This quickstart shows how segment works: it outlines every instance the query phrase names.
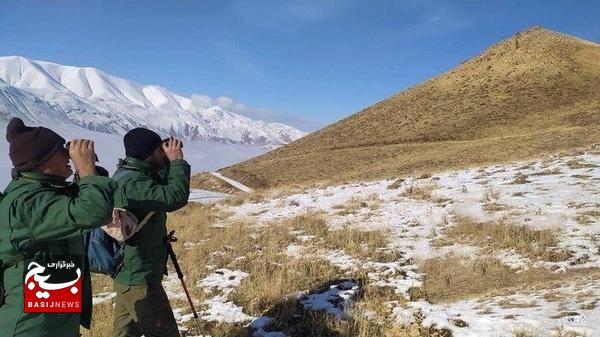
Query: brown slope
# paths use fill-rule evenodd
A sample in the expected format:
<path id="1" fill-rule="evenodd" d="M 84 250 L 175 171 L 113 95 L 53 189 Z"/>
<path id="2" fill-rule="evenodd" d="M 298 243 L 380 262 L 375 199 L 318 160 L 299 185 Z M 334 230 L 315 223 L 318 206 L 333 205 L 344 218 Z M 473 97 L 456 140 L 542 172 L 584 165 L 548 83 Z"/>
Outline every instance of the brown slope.
<path id="1" fill-rule="evenodd" d="M 423 171 L 432 171 L 539 156 L 543 153 L 572 149 L 600 142 L 600 45 L 566 35 L 536 27 L 519 33 L 499 43 L 450 71 L 390 97 L 351 116 L 279 149 L 222 170 L 224 174 L 255 187 L 270 187 L 287 184 L 393 177 Z"/>

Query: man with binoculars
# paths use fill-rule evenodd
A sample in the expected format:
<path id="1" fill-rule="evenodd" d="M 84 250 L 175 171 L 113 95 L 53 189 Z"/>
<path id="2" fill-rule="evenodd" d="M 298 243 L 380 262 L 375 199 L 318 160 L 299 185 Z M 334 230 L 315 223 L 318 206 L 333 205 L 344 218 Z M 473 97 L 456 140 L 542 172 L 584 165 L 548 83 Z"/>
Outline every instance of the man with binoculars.
<path id="1" fill-rule="evenodd" d="M 13 179 L 6 188 L 0 206 L 0 296 L 0 336 L 6 337 L 21 336 L 50 336 L 79 337 L 79 325 L 90 329 L 92 301 L 90 276 L 83 239 L 85 233 L 110 221 L 112 217 L 113 199 L 116 183 L 110 178 L 97 175 L 95 161 L 94 142 L 89 140 L 72 140 L 67 150 L 64 138 L 44 127 L 26 127 L 21 119 L 13 118 L 7 126 L 6 138 L 9 143 L 9 156 L 13 165 Z M 37 284 L 48 284 L 48 278 L 52 278 L 53 274 L 34 275 L 30 283 L 28 278 L 35 269 L 59 265 L 58 260 L 61 266 L 72 265 L 77 268 L 77 280 L 80 288 L 74 286 L 69 289 L 79 300 L 74 307 L 59 307 L 67 301 L 54 301 L 57 306 L 40 308 L 26 306 L 25 283 L 30 290 L 36 290 Z M 52 301 L 55 295 L 51 292 L 38 290 L 35 294 L 41 300 Z M 75 183 L 65 181 L 74 173 L 68 161 L 71 161 L 79 177 Z"/>
<path id="2" fill-rule="evenodd" d="M 161 283 L 162 277 L 166 270 L 169 243 L 164 240 L 167 236 L 166 223 L 167 213 L 181 208 L 187 204 L 189 195 L 190 173 L 190 165 L 183 159 L 182 142 L 174 138 L 162 139 L 156 132 L 143 128 L 134 128 L 123 137 L 126 156 L 113 176 L 118 185 L 115 195 L 115 207 L 124 208 L 133 213 L 138 219 L 149 218 L 142 228 L 124 243 L 123 266 L 114 279 L 114 288 L 116 292 L 113 337 L 143 336 L 148 337 L 178 337 L 179 331 L 169 301 Z"/>

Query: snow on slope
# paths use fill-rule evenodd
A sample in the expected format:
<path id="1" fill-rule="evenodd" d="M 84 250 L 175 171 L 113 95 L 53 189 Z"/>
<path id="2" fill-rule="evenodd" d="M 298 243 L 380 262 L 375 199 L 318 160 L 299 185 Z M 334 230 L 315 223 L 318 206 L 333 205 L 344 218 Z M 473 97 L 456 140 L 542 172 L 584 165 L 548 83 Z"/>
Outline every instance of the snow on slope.
<path id="1" fill-rule="evenodd" d="M 600 190 L 596 187 L 600 177 L 600 151 L 591 151 L 581 154 L 566 156 L 550 156 L 541 160 L 446 172 L 429 177 L 410 177 L 400 181 L 386 180 L 317 188 L 277 195 L 262 201 L 219 206 L 222 211 L 233 215 L 227 221 L 233 223 L 241 220 L 263 226 L 311 212 L 327 213 L 331 229 L 350 227 L 370 230 L 383 228 L 391 230 L 392 237 L 387 248 L 403 251 L 402 259 L 384 263 L 361 260 L 341 250 L 318 252 L 310 246 L 310 240 L 305 244 L 287 246 L 287 255 L 305 258 L 309 256 L 325 260 L 344 271 L 365 272 L 371 284 L 391 288 L 407 298 L 406 306 L 394 301 L 381 304 L 391 309 L 389 319 L 400 327 L 421 318 L 423 326 L 450 330 L 455 337 L 493 336 L 498 337 L 529 336 L 571 336 L 600 337 L 600 288 L 597 277 L 592 275 L 503 293 L 497 291 L 490 295 L 480 295 L 452 302 L 432 303 L 422 299 L 410 300 L 409 288 L 422 286 L 423 275 L 414 261 L 450 255 L 473 259 L 480 257 L 497 259 L 516 273 L 540 266 L 557 274 L 600 267 Z M 467 244 L 434 245 L 434 240 L 444 235 L 445 229 L 456 225 L 457 214 L 487 223 L 501 219 L 533 228 L 555 230 L 560 233 L 557 249 L 569 250 L 570 256 L 560 261 L 536 260 L 523 255 L 512 249 L 500 249 L 489 252 L 479 246 Z M 412 198 L 408 190 L 432 187 L 431 199 Z M 339 205 L 346 205 L 354 200 L 364 202 L 364 206 L 352 213 L 340 212 Z M 485 208 L 491 194 L 495 205 L 503 205 L 497 209 Z"/>
<path id="2" fill-rule="evenodd" d="M 162 87 L 151 85 L 140 85 L 128 80 L 107 74 L 94 68 L 67 66 L 48 62 L 31 60 L 17 56 L 0 57 L 0 118 L 7 119 L 11 116 L 17 116 L 33 123 L 41 123 L 75 125 L 88 129 L 105 133 L 122 134 L 135 127 L 142 126 L 150 128 L 164 136 L 175 135 L 182 138 L 207 142 L 254 144 L 285 144 L 303 136 L 305 133 L 293 127 L 279 123 L 269 123 L 252 119 L 229 111 L 219 106 L 211 106 L 173 93 Z"/>

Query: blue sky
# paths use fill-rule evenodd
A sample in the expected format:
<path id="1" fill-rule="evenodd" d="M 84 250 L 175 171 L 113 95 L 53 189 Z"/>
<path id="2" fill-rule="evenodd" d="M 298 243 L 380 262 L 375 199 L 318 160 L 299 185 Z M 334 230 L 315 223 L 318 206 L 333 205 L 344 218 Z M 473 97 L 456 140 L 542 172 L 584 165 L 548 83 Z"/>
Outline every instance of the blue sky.
<path id="1" fill-rule="evenodd" d="M 379 1 L 321 0 L 273 1 L 113 0 L 3 0 L 0 9 L 0 55 L 17 55 L 71 65 L 90 66 L 144 84 L 157 84 L 183 95 L 201 94 L 213 97 L 226 96 L 245 105 L 236 107 L 241 113 L 268 120 L 282 120 L 306 130 L 312 130 L 349 115 L 390 95 L 451 68 L 497 42 L 528 26 L 538 25 L 598 42 L 600 38 L 600 1 Z"/>

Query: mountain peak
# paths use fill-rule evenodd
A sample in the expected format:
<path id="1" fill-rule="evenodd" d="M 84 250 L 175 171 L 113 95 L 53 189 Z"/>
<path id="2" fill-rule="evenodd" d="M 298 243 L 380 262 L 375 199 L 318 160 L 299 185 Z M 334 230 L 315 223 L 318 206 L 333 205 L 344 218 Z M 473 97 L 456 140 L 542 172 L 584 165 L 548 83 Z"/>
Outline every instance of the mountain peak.
<path id="1" fill-rule="evenodd" d="M 585 45 L 600 46 L 596 43 L 551 30 L 545 28 L 541 26 L 533 26 L 520 31 L 510 37 L 487 49 L 482 55 L 491 54 L 503 54 L 518 51 L 532 55 L 536 53 L 539 58 L 562 57 L 568 57 Z"/>

